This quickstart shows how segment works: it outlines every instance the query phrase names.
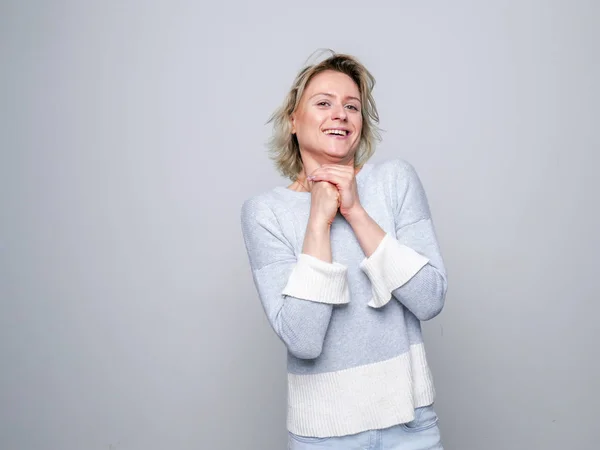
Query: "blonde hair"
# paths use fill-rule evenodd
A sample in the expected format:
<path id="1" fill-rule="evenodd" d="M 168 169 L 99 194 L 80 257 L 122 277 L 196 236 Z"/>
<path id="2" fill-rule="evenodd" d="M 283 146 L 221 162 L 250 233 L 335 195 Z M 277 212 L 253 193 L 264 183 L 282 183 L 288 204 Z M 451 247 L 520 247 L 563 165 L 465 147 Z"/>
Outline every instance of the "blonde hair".
<path id="1" fill-rule="evenodd" d="M 379 117 L 372 91 L 375 84 L 375 79 L 367 69 L 355 57 L 345 54 L 338 54 L 331 50 L 326 50 L 332 54 L 326 59 L 318 63 L 305 66 L 297 75 L 292 86 L 283 103 L 274 113 L 267 123 L 273 122 L 273 132 L 268 144 L 270 156 L 274 161 L 277 169 L 280 173 L 291 180 L 295 180 L 303 168 L 297 136 L 292 131 L 291 116 L 298 106 L 304 91 L 314 76 L 327 70 L 332 70 L 346 74 L 355 82 L 358 87 L 361 99 L 362 129 L 359 145 L 356 151 L 354 165 L 359 168 L 374 154 L 376 142 L 381 140 L 380 131 L 378 127 Z"/>

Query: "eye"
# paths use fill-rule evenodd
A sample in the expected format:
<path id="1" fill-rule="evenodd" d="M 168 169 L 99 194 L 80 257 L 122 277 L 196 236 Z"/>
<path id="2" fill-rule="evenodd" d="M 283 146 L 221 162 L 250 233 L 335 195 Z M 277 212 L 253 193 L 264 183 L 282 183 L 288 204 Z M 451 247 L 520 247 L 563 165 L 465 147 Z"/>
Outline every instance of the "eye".
<path id="1" fill-rule="evenodd" d="M 316 104 L 319 106 L 329 106 L 329 103 L 326 101 L 322 101 Z"/>
<path id="2" fill-rule="evenodd" d="M 354 109 L 352 110 L 359 111 L 358 107 L 357 107 L 354 105 L 347 105 L 347 108 Z"/>

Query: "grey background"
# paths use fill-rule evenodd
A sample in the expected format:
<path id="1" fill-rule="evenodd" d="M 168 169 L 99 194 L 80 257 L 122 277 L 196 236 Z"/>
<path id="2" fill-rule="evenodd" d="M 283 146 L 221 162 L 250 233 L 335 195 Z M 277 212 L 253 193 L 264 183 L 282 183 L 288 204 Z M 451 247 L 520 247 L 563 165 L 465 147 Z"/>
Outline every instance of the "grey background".
<path id="1" fill-rule="evenodd" d="M 425 337 L 438 392 L 437 407 L 447 450 L 595 449 L 600 373 L 597 344 L 599 252 L 598 178 L 599 58 L 599 3 L 591 1 L 401 2 L 294 4 L 283 2 L 3 1 L 0 5 L 0 449 L 122 450 L 131 449 L 281 449 L 285 447 L 285 350 L 267 325 L 254 290 L 239 228 L 239 208 L 246 197 L 286 182 L 277 176 L 263 149 L 270 130 L 265 121 L 284 96 L 297 70 L 314 49 L 328 47 L 357 55 L 377 77 L 376 95 L 385 135 L 374 161 L 400 156 L 414 164 L 425 183 L 451 281 L 443 315 L 425 324 Z"/>

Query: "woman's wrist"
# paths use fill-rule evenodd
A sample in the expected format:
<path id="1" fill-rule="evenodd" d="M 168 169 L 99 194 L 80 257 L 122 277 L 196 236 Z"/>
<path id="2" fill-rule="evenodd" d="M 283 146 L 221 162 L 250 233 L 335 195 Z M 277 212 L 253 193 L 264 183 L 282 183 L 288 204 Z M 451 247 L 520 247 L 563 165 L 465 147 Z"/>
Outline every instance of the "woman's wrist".
<path id="1" fill-rule="evenodd" d="M 303 248 L 302 252 L 309 255 L 313 256 L 326 262 L 332 262 L 330 235 L 330 224 L 324 221 L 309 220 L 305 234 Z"/>
<path id="2" fill-rule="evenodd" d="M 363 205 L 358 204 L 358 205 L 348 210 L 343 210 L 345 211 L 340 210 L 340 212 L 344 217 L 349 224 L 353 227 L 370 219 L 370 217 L 366 211 L 362 206 Z"/>

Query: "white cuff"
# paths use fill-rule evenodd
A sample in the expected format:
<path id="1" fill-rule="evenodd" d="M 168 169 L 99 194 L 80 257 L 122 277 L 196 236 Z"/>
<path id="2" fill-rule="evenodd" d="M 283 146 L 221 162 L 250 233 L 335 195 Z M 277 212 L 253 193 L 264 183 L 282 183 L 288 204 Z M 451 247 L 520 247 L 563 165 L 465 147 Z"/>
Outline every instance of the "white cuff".
<path id="1" fill-rule="evenodd" d="M 328 263 L 310 255 L 306 254 L 300 254 L 298 258 L 297 263 L 293 270 L 283 291 L 282 294 L 316 302 L 331 304 L 342 304 L 349 303 L 349 291 L 347 283 L 347 267 L 338 263 Z"/>
<path id="2" fill-rule="evenodd" d="M 407 282 L 420 270 L 429 262 L 429 259 L 418 253 L 409 247 L 400 243 L 388 233 L 383 239 L 372 255 L 361 262 L 360 267 L 370 279 L 372 287 L 372 298 L 368 305 L 377 308 L 381 307 L 388 303 L 392 296 L 393 291 Z"/>

